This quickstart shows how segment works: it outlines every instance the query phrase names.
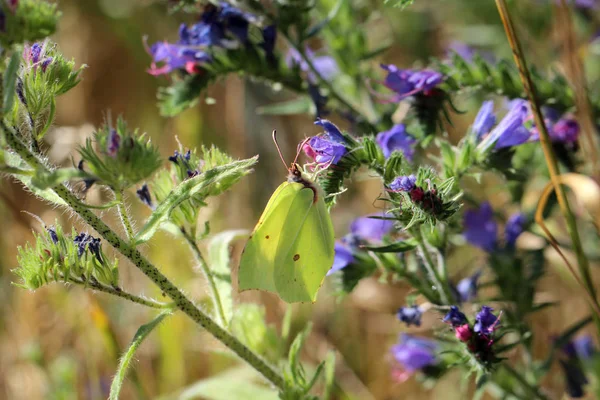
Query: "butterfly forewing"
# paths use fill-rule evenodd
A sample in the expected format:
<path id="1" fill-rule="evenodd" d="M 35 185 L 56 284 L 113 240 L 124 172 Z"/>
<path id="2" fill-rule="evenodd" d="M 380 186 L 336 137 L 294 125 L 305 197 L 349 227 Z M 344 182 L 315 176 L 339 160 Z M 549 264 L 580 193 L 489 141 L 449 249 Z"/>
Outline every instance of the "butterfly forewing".
<path id="1" fill-rule="evenodd" d="M 277 188 L 271 197 L 251 235 L 243 251 L 238 272 L 238 280 L 239 290 L 257 289 L 276 292 L 276 288 L 273 280 L 274 270 L 274 260 L 286 217 L 289 213 L 295 195 L 301 189 L 302 185 L 285 182 Z"/>

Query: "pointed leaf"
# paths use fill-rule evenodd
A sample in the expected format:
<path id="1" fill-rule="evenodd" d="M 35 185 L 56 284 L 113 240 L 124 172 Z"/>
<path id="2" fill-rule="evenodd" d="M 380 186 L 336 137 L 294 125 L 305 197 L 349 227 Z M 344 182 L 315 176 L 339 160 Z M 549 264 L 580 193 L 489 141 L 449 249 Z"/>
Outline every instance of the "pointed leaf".
<path id="1" fill-rule="evenodd" d="M 8 113 L 12 110 L 14 102 L 16 91 L 16 87 L 17 73 L 19 68 L 22 55 L 19 51 L 15 51 L 12 55 L 9 63 L 3 78 L 3 88 L 4 92 L 3 105 L 3 112 L 4 114 Z"/>
<path id="2" fill-rule="evenodd" d="M 164 222 L 168 221 L 171 212 L 180 204 L 191 197 L 206 194 L 218 194 L 236 182 L 242 177 L 250 172 L 252 167 L 257 161 L 259 157 L 256 156 L 251 158 L 237 161 L 208 170 L 196 176 L 186 180 L 172 190 L 168 196 L 158 205 L 149 218 L 146 223 L 138 233 L 135 239 L 135 244 L 140 244 L 149 240 L 156 232 Z"/>
<path id="3" fill-rule="evenodd" d="M 110 392 L 109 400 L 118 400 L 122 384 L 125 378 L 127 370 L 136 351 L 147 336 L 151 333 L 153 329 L 161 323 L 164 318 L 172 313 L 172 310 L 168 309 L 163 311 L 153 320 L 147 324 L 141 326 L 137 331 L 128 349 L 121 358 L 116 374 L 112 382 Z"/>
<path id="4" fill-rule="evenodd" d="M 290 115 L 305 114 L 310 112 L 314 106 L 312 101 L 309 97 L 303 96 L 288 101 L 280 102 L 257 108 L 257 113 L 263 115 Z"/>
<path id="5" fill-rule="evenodd" d="M 335 18 L 341 8 L 341 7 L 345 0 L 338 0 L 334 6 L 330 11 L 325 19 L 314 25 L 308 29 L 304 36 L 304 40 L 310 39 L 312 37 L 316 35 L 325 27 L 329 24 L 329 22 Z"/>
<path id="6" fill-rule="evenodd" d="M 381 246 L 362 246 L 361 248 L 375 252 L 380 253 L 396 253 L 409 251 L 415 249 L 419 243 L 413 238 L 398 242 L 389 245 Z"/>

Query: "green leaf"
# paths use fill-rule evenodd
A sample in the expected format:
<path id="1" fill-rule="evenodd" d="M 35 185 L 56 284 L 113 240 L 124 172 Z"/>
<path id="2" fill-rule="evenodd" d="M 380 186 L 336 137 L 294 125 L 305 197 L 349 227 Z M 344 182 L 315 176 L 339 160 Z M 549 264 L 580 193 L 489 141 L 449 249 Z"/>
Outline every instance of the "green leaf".
<path id="1" fill-rule="evenodd" d="M 325 19 L 314 25 L 307 30 L 303 38 L 305 40 L 309 39 L 316 35 L 334 19 L 338 13 L 341 7 L 345 0 L 338 0 L 334 6 L 330 11 Z"/>
<path id="2" fill-rule="evenodd" d="M 258 155 L 251 158 L 237 161 L 210 169 L 194 177 L 188 179 L 173 189 L 169 194 L 156 208 L 135 238 L 135 243 L 140 244 L 146 242 L 154 235 L 161 225 L 168 220 L 171 213 L 178 205 L 194 196 L 203 195 L 216 195 L 220 193 L 236 182 L 242 177 L 250 172 L 252 167 L 258 161 Z"/>
<path id="3" fill-rule="evenodd" d="M 414 0 L 384 0 L 384 3 L 387 4 L 393 2 L 394 2 L 393 6 L 396 7 L 403 9 L 413 4 Z"/>
<path id="4" fill-rule="evenodd" d="M 12 55 L 6 71 L 3 78 L 3 88 L 4 92 L 3 105 L 3 112 L 4 114 L 8 113 L 12 110 L 16 93 L 16 87 L 17 73 L 20 65 L 22 54 L 16 50 Z"/>
<path id="5" fill-rule="evenodd" d="M 163 311 L 153 320 L 147 324 L 141 326 L 137 331 L 128 349 L 121 358 L 116 374 L 112 382 L 110 392 L 109 400 L 118 400 L 122 384 L 125 378 L 127 370 L 136 351 L 147 336 L 151 333 L 153 329 L 161 323 L 164 318 L 172 313 L 171 309 Z"/>
<path id="6" fill-rule="evenodd" d="M 65 168 L 52 171 L 37 171 L 31 180 L 31 184 L 41 190 L 51 188 L 66 181 L 78 178 L 83 179 L 94 177 L 81 170 L 74 168 Z"/>
<path id="7" fill-rule="evenodd" d="M 247 237 L 249 231 L 243 230 L 232 230 L 219 233 L 211 238 L 208 245 L 208 263 L 217 288 L 226 320 L 224 324 L 228 325 L 233 315 L 232 306 L 233 303 L 232 298 L 231 273 L 230 264 L 230 245 L 235 240 L 243 237 Z"/>
<path id="8" fill-rule="evenodd" d="M 252 303 L 243 303 L 237 306 L 230 323 L 230 330 L 238 339 L 255 352 L 265 357 L 270 361 L 275 362 L 279 359 L 279 352 L 280 342 L 278 338 L 274 327 L 266 324 L 265 319 L 265 310 L 263 306 Z"/>
<path id="9" fill-rule="evenodd" d="M 176 82 L 170 86 L 159 90 L 158 96 L 161 115 L 166 116 L 174 116 L 191 107 L 196 104 L 201 93 L 208 85 L 210 81 L 210 75 L 205 73 L 203 74 L 190 75 L 180 81 Z"/>
<path id="10" fill-rule="evenodd" d="M 389 245 L 381 246 L 363 246 L 364 249 L 379 253 L 393 253 L 404 252 L 412 250 L 418 246 L 418 242 L 413 238 L 407 240 L 394 243 Z"/>
<path id="11" fill-rule="evenodd" d="M 34 171 L 16 154 L 8 152 L 4 152 L 4 157 L 5 161 L 8 166 L 20 169 L 28 173 L 29 174 L 10 174 L 15 178 L 21 182 L 26 187 L 35 195 L 53 204 L 63 206 L 67 206 L 66 202 L 59 197 L 53 190 L 49 189 L 41 190 L 31 183 Z"/>
<path id="12" fill-rule="evenodd" d="M 259 377 L 256 371 L 246 365 L 228 369 L 226 371 L 195 383 L 178 393 L 159 398 L 159 400 L 190 400 L 194 399 L 209 400 L 254 399 L 267 400 L 279 400 L 278 393 L 270 388 L 252 381 Z"/>
<path id="13" fill-rule="evenodd" d="M 303 330 L 297 335 L 292 344 L 289 351 L 288 356 L 288 363 L 292 379 L 297 386 L 304 387 L 306 383 L 305 378 L 305 373 L 303 368 L 299 360 L 299 355 L 300 351 L 303 346 L 306 339 L 310 333 L 312 329 L 312 323 L 309 322 Z"/>
<path id="14" fill-rule="evenodd" d="M 329 352 L 326 358 L 325 365 L 325 387 L 323 396 L 323 400 L 328 400 L 332 397 L 332 393 L 334 388 L 335 378 L 336 356 L 335 351 L 329 351 Z"/>
<path id="15" fill-rule="evenodd" d="M 257 108 L 257 113 L 261 115 L 290 115 L 305 114 L 310 112 L 314 108 L 313 103 L 309 97 L 303 96 L 288 101 L 280 102 Z"/>

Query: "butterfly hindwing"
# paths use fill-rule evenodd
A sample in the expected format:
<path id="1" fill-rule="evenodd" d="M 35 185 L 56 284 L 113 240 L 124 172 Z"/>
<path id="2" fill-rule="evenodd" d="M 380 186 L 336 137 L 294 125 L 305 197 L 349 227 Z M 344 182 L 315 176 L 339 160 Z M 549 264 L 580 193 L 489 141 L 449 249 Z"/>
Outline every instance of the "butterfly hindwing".
<path id="1" fill-rule="evenodd" d="M 297 192 L 301 189 L 302 185 L 284 182 L 275 190 L 251 235 L 243 251 L 238 272 L 238 282 L 239 290 L 259 289 L 273 292 L 277 292 L 273 279 L 274 271 L 274 260 L 285 221 Z"/>
<path id="2" fill-rule="evenodd" d="M 315 302 L 316 294 L 333 263 L 334 255 L 334 235 L 332 223 L 321 195 L 315 203 L 315 190 L 298 183 L 294 183 L 301 187 L 294 198 L 282 228 L 281 238 L 278 245 L 274 261 L 275 265 L 274 278 L 275 287 L 280 297 L 287 302 Z"/>

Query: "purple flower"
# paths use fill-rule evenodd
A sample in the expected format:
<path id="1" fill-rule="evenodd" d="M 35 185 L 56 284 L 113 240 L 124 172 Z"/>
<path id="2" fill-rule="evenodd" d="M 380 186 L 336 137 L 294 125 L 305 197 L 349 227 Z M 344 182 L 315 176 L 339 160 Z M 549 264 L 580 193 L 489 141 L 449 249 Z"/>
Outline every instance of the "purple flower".
<path id="1" fill-rule="evenodd" d="M 316 125 L 320 125 L 324 128 L 325 132 L 322 136 L 314 136 L 305 144 L 303 149 L 308 157 L 312 158 L 317 164 L 336 164 L 347 152 L 345 145 L 345 141 L 343 136 L 339 130 L 334 124 L 327 120 L 320 119 L 315 122 Z"/>
<path id="2" fill-rule="evenodd" d="M 98 261 L 103 262 L 100 251 L 100 245 L 101 239 L 94 237 L 86 233 L 81 233 L 73 239 L 76 246 L 78 246 L 78 255 L 81 257 L 87 249 L 94 255 L 95 255 Z"/>
<path id="3" fill-rule="evenodd" d="M 316 56 L 313 51 L 306 47 L 304 53 L 311 62 L 315 69 L 321 77 L 327 81 L 332 80 L 339 72 L 339 68 L 334 58 L 330 56 Z M 307 73 L 309 83 L 317 83 L 318 79 L 309 65 L 299 52 L 295 48 L 290 48 L 286 56 L 286 62 L 289 67 L 297 66 L 302 71 Z"/>
<path id="4" fill-rule="evenodd" d="M 450 323 L 454 327 L 462 326 L 469 323 L 464 313 L 461 312 L 457 306 L 451 306 L 450 311 L 446 314 L 442 320 L 445 323 Z"/>
<path id="5" fill-rule="evenodd" d="M 272 63 L 275 62 L 274 52 L 277 34 L 277 29 L 276 25 L 269 25 L 262 30 L 263 40 L 260 46 L 264 49 L 266 56 L 267 60 Z"/>
<path id="6" fill-rule="evenodd" d="M 36 72 L 38 65 L 41 66 L 42 72 L 46 72 L 47 66 L 53 61 L 52 57 L 45 57 L 46 47 L 46 42 L 42 43 L 37 42 L 30 46 L 25 46 L 23 53 L 23 57 L 25 64 L 29 66 Z"/>
<path id="7" fill-rule="evenodd" d="M 471 276 L 463 279 L 459 281 L 455 288 L 456 293 L 460 302 L 468 302 L 477 297 L 477 289 L 478 280 L 482 272 L 478 271 Z"/>
<path id="8" fill-rule="evenodd" d="M 523 232 L 524 226 L 526 222 L 526 218 L 524 214 L 520 213 L 517 213 L 510 216 L 506 224 L 504 233 L 505 235 L 505 242 L 508 247 L 513 247 L 518 237 Z"/>
<path id="9" fill-rule="evenodd" d="M 585 395 L 584 386 L 589 383 L 581 365 L 581 361 L 590 359 L 596 351 L 594 346 L 592 337 L 588 334 L 577 338 L 563 346 L 563 352 L 568 358 L 559 361 L 565 375 L 567 389 L 566 390 L 570 397 L 576 398 L 580 398 Z"/>
<path id="10" fill-rule="evenodd" d="M 490 252 L 495 249 L 497 241 L 497 225 L 493 218 L 493 212 L 491 206 L 487 201 L 481 204 L 479 209 L 471 210 L 467 210 L 464 215 L 463 222 L 465 229 L 463 233 L 467 241 L 471 244 Z"/>
<path id="11" fill-rule="evenodd" d="M 569 118 L 562 118 L 553 125 L 549 133 L 551 140 L 555 142 L 568 143 L 573 143 L 577 141 L 580 130 L 580 126 L 576 120 Z"/>
<path id="12" fill-rule="evenodd" d="M 528 103 L 524 100 L 520 99 L 516 99 L 511 102 L 511 107 L 509 111 L 496 127 L 482 140 L 478 147 L 486 150 L 493 146 L 496 150 L 508 147 L 516 146 L 527 142 L 532 136 L 530 131 L 524 126 L 529 114 L 529 110 Z"/>
<path id="13" fill-rule="evenodd" d="M 54 244 L 58 243 L 58 237 L 54 228 L 47 228 L 47 231 L 51 239 Z"/>
<path id="14" fill-rule="evenodd" d="M 407 326 L 414 325 L 418 327 L 421 323 L 422 311 L 418 306 L 415 305 L 410 307 L 401 307 L 397 312 L 397 317 L 400 321 L 405 323 Z"/>
<path id="15" fill-rule="evenodd" d="M 352 235 L 362 240 L 366 240 L 381 241 L 385 235 L 389 233 L 394 228 L 394 221 L 392 220 L 370 218 L 370 216 L 385 217 L 385 213 L 380 213 L 358 218 L 353 221 L 350 226 L 350 231 Z"/>
<path id="16" fill-rule="evenodd" d="M 152 56 L 153 60 L 151 67 L 148 71 L 151 75 L 157 75 L 166 74 L 179 69 L 184 69 L 192 71 L 193 67 L 196 67 L 210 61 L 211 57 L 205 52 L 197 48 L 191 46 L 176 44 L 172 44 L 165 42 L 158 42 L 151 46 L 149 51 Z M 156 63 L 165 63 L 161 66 L 157 66 Z"/>
<path id="17" fill-rule="evenodd" d="M 111 129 L 108 136 L 107 151 L 108 155 L 112 157 L 115 157 L 120 147 L 121 138 L 115 129 Z"/>
<path id="18" fill-rule="evenodd" d="M 436 342 L 432 340 L 424 338 L 421 338 L 406 334 L 402 334 L 399 343 L 391 348 L 391 352 L 395 359 L 404 369 L 407 373 L 412 373 L 427 366 L 433 365 L 437 363 L 436 355 L 435 353 L 438 346 Z"/>
<path id="19" fill-rule="evenodd" d="M 407 176 L 400 176 L 396 178 L 390 183 L 389 187 L 392 191 L 397 192 L 403 191 L 408 192 L 412 190 L 415 187 L 416 179 L 415 175 L 411 175 Z"/>
<path id="20" fill-rule="evenodd" d="M 473 328 L 473 331 L 482 335 L 489 335 L 496 329 L 499 324 L 498 318 L 492 312 L 493 308 L 486 306 L 482 306 L 481 310 L 476 316 L 476 321 Z"/>
<path id="21" fill-rule="evenodd" d="M 346 246 L 336 241 L 334 248 L 335 253 L 334 257 L 334 261 L 332 266 L 330 270 L 328 271 L 327 275 L 330 275 L 346 267 L 354 262 L 354 258 L 351 250 Z"/>
<path id="22" fill-rule="evenodd" d="M 432 90 L 441 83 L 443 79 L 443 75 L 438 72 L 431 70 L 414 71 L 409 69 L 403 70 L 392 64 L 386 65 L 381 63 L 381 67 L 388 72 L 383 84 L 388 88 L 397 93 L 391 100 L 398 101 L 408 96 L 414 95 L 422 92 Z"/>
<path id="23" fill-rule="evenodd" d="M 563 353 L 570 358 L 578 358 L 582 360 L 587 360 L 591 358 L 596 352 L 596 351 L 592 337 L 589 335 L 583 335 L 567 343 L 562 349 Z"/>
<path id="24" fill-rule="evenodd" d="M 137 197 L 145 204 L 149 207 L 153 209 L 154 208 L 152 202 L 151 195 L 148 188 L 147 184 L 144 184 L 141 188 L 136 191 Z"/>
<path id="25" fill-rule="evenodd" d="M 414 146 L 416 141 L 411 135 L 407 133 L 404 124 L 396 124 L 389 130 L 378 133 L 376 138 L 377 142 L 381 148 L 385 157 L 389 158 L 393 151 L 399 150 L 409 162 L 412 162 L 414 151 Z"/>
<path id="26" fill-rule="evenodd" d="M 496 123 L 496 117 L 493 111 L 494 105 L 493 101 L 489 100 L 484 102 L 481 107 L 478 113 L 472 126 L 472 130 L 476 135 L 479 138 L 488 133 Z"/>
<path id="27" fill-rule="evenodd" d="M 567 3 L 572 3 L 575 7 L 583 9 L 593 9 L 597 8 L 600 4 L 597 0 L 567 0 Z M 556 4 L 561 4 L 561 0 L 555 0 Z"/>

